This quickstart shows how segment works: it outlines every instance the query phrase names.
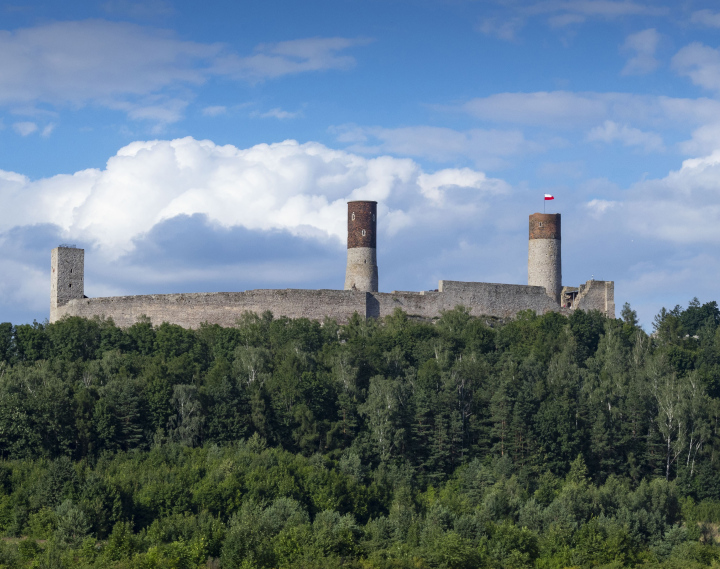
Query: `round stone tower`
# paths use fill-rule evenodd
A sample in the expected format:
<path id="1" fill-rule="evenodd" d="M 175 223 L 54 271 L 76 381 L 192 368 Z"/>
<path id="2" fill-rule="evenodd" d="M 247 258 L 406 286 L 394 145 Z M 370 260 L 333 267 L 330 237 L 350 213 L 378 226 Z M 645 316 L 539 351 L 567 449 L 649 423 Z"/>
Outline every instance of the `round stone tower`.
<path id="1" fill-rule="evenodd" d="M 559 304 L 562 286 L 561 255 L 561 214 L 547 214 L 535 213 L 529 216 L 529 249 L 528 272 L 528 284 L 545 288 L 548 295 Z"/>
<path id="2" fill-rule="evenodd" d="M 350 201 L 348 205 L 348 218 L 347 265 L 344 289 L 371 292 L 378 292 L 378 272 L 376 252 L 376 235 L 377 201 Z"/>

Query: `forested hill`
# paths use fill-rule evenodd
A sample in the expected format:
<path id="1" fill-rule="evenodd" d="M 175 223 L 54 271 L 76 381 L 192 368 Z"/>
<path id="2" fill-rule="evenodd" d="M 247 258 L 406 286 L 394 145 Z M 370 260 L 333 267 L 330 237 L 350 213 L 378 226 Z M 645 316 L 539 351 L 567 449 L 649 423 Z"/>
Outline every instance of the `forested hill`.
<path id="1" fill-rule="evenodd" d="M 471 317 L 459 307 L 433 323 L 412 320 L 400 311 L 380 321 L 356 318 L 346 325 L 246 314 L 233 329 L 209 325 L 193 332 L 174 325 L 140 322 L 125 331 L 106 321 L 69 318 L 53 324 L 0 325 L 0 532 L 0 567 L 246 568 L 257 567 L 455 568 L 494 567 L 702 567 L 720 564 L 720 547 L 715 546 L 720 512 L 720 312 L 716 303 L 693 303 L 658 314 L 651 337 L 638 326 L 634 312 L 626 304 L 620 320 L 578 310 L 571 315 L 523 313 L 509 322 Z"/>

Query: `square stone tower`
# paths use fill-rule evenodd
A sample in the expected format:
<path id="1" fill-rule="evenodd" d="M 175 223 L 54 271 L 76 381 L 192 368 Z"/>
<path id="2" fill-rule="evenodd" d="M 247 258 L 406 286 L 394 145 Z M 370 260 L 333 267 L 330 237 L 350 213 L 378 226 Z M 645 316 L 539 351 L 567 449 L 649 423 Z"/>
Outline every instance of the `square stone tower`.
<path id="1" fill-rule="evenodd" d="M 66 246 L 60 246 L 52 250 L 51 257 L 51 283 L 50 322 L 58 320 L 58 308 L 66 304 L 71 300 L 84 298 L 84 249 Z"/>

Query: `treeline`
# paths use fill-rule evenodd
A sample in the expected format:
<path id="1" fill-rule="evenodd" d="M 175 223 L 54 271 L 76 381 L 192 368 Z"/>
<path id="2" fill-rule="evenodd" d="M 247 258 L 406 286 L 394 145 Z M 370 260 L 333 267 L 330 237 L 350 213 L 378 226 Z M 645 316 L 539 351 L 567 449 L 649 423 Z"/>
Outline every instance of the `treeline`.
<path id="1" fill-rule="evenodd" d="M 380 321 L 355 318 L 347 325 L 246 314 L 233 329 L 206 325 L 195 331 L 142 321 L 123 331 L 109 321 L 68 318 L 52 324 L 0 325 L 0 530 L 11 539 L 0 550 L 0 566 L 175 567 L 468 567 L 664 566 L 708 566 L 720 557 L 714 544 L 720 519 L 720 311 L 715 303 L 694 302 L 657 315 L 651 337 L 638 327 L 635 313 L 626 305 L 619 320 L 577 310 L 571 315 L 522 313 L 509 322 L 472 317 L 460 306 L 432 323 L 413 320 L 400 311 Z"/>

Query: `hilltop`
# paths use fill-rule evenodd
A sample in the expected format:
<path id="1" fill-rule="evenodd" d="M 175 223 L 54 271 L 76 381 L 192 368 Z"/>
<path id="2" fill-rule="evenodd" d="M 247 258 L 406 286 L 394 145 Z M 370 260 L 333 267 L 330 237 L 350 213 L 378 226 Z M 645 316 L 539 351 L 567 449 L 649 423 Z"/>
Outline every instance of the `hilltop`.
<path id="1" fill-rule="evenodd" d="M 626 304 L 620 320 L 576 309 L 572 314 L 523 312 L 510 321 L 472 316 L 460 306 L 432 322 L 414 321 L 400 311 L 379 320 L 354 317 L 346 324 L 245 314 L 233 328 L 207 324 L 195 330 L 143 321 L 122 330 L 108 320 L 68 317 L 52 324 L 0 325 L 0 526 L 7 537 L 31 536 L 0 545 L 0 562 L 7 566 L 140 567 L 551 567 L 582 566 L 705 567 L 720 559 L 720 549 L 713 545 L 720 516 L 719 417 L 720 407 L 720 312 L 716 303 L 693 303 L 658 314 L 651 337 L 638 326 L 634 312 Z"/>

